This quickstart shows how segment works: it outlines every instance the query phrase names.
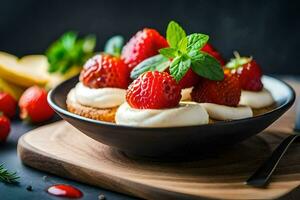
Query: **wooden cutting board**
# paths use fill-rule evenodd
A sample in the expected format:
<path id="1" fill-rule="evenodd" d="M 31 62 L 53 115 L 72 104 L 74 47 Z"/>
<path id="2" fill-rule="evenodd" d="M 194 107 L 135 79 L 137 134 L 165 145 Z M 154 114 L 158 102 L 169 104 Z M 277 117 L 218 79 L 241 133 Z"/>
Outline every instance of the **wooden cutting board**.
<path id="1" fill-rule="evenodd" d="M 261 189 L 253 188 L 243 183 L 265 159 L 282 139 L 292 132 L 295 112 L 293 107 L 289 112 L 269 128 L 258 135 L 217 155 L 210 155 L 205 157 L 178 161 L 152 161 L 139 158 L 131 158 L 116 150 L 110 148 L 89 138 L 68 124 L 62 121 L 39 128 L 29 132 L 21 137 L 18 144 L 18 153 L 23 163 L 32 167 L 64 177 L 119 192 L 147 199 L 204 199 L 208 198 L 219 199 L 274 199 L 282 196 L 300 185 L 300 144 L 293 145 L 276 170 L 271 183 L 267 188 Z"/>

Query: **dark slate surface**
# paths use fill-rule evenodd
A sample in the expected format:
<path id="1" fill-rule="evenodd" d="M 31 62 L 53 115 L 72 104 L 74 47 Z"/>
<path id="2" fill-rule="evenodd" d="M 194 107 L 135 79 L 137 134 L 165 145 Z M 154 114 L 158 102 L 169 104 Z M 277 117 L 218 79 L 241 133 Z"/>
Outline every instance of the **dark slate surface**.
<path id="1" fill-rule="evenodd" d="M 24 123 L 19 120 L 13 120 L 12 125 L 12 130 L 6 143 L 0 145 L 0 163 L 5 163 L 5 165 L 8 169 L 17 171 L 21 178 L 19 185 L 8 185 L 0 182 L 0 200 L 20 200 L 18 199 L 27 200 L 36 200 L 59 199 L 66 199 L 52 196 L 46 193 L 45 189 L 51 185 L 59 183 L 63 183 L 72 185 L 80 189 L 84 194 L 83 199 L 93 199 L 97 200 L 99 194 L 104 194 L 107 200 L 121 200 L 137 199 L 132 197 L 99 188 L 94 187 L 58 177 L 44 172 L 38 171 L 29 167 L 22 165 L 22 164 L 17 156 L 16 147 L 18 138 L 26 132 L 43 124 L 35 125 L 35 126 Z M 300 192 L 299 187 L 291 192 L 280 199 L 283 200 L 291 199 L 292 200 L 300 199 Z M 26 188 L 30 184 L 33 188 L 32 192 L 27 191 Z M 60 119 L 56 116 L 53 120 L 47 123 L 53 122 Z M 300 77 L 295 78 L 289 77 L 284 77 L 291 79 L 300 80 Z M 46 175 L 46 179 L 42 178 Z"/>
<path id="2" fill-rule="evenodd" d="M 64 199 L 66 198 L 61 198 L 50 195 L 45 191 L 48 187 L 54 184 L 61 183 L 69 184 L 74 186 L 80 189 L 84 194 L 83 199 L 93 199 L 97 200 L 99 194 L 104 194 L 107 200 L 121 200 L 137 199 L 135 198 L 126 196 L 121 194 L 90 186 L 69 180 L 57 177 L 57 176 L 38 171 L 29 167 L 22 165 L 17 155 L 16 147 L 18 138 L 26 132 L 36 127 L 22 122 L 18 120 L 14 120 L 12 123 L 12 130 L 6 143 L 0 145 L 0 163 L 5 163 L 5 165 L 8 169 L 17 171 L 20 177 L 20 184 L 16 185 L 10 185 L 0 182 L 0 200 L 20 200 L 18 199 L 26 200 L 36 200 L 59 199 Z M 30 185 L 34 188 L 32 192 L 26 190 L 26 186 Z M 51 121 L 57 120 L 58 116 L 57 118 Z"/>

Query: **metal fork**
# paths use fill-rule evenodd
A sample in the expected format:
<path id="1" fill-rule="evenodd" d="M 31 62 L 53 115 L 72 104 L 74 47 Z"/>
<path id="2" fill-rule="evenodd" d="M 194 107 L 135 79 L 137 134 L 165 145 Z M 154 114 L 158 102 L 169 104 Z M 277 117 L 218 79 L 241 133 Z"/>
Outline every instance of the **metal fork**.
<path id="1" fill-rule="evenodd" d="M 300 103 L 297 107 L 296 113 L 296 117 L 295 126 L 293 134 L 284 139 L 277 147 L 273 152 L 269 158 L 259 167 L 256 171 L 246 182 L 247 185 L 250 185 L 256 187 L 263 187 L 267 186 L 272 175 L 278 164 L 292 143 L 300 138 Z"/>

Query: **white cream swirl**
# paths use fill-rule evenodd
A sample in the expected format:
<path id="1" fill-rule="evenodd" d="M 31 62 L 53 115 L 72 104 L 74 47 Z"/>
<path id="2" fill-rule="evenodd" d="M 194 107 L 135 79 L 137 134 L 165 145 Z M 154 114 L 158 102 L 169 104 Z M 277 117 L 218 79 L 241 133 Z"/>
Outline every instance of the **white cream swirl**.
<path id="1" fill-rule="evenodd" d="M 125 102 L 126 89 L 114 88 L 96 88 L 98 89 L 90 88 L 85 86 L 80 82 L 76 85 L 75 90 L 75 97 L 77 102 L 83 105 L 98 108 L 110 108 L 118 106 Z"/>
<path id="2" fill-rule="evenodd" d="M 243 106 L 233 107 L 222 105 L 211 103 L 201 103 L 201 105 L 205 108 L 208 113 L 210 117 L 210 118 L 218 120 L 233 120 L 246 118 L 254 116 L 253 115 L 252 109 L 248 106 Z"/>
<path id="3" fill-rule="evenodd" d="M 123 104 L 118 108 L 115 119 L 117 124 L 124 125 L 143 127 L 171 127 L 186 126 L 195 125 L 208 124 L 209 120 L 208 114 L 204 108 L 200 104 L 192 103 L 185 103 L 181 102 L 179 106 L 175 108 L 165 109 L 138 109 L 132 108 L 126 103 Z"/>
<path id="4" fill-rule="evenodd" d="M 250 91 L 242 90 L 241 96 L 239 104 L 242 105 L 247 105 L 251 107 L 252 108 L 257 109 L 269 106 L 273 104 L 275 102 L 273 98 L 271 93 L 266 89 L 265 88 L 262 90 L 257 92 L 253 91 Z"/>

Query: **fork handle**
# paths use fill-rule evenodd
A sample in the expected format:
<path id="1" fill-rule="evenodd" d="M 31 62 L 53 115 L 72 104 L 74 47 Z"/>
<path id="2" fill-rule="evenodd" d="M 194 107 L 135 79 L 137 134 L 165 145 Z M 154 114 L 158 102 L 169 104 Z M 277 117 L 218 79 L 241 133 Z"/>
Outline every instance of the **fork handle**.
<path id="1" fill-rule="evenodd" d="M 256 171 L 246 182 L 247 185 L 249 185 L 257 187 L 263 187 L 267 185 L 270 178 L 279 162 L 289 147 L 295 140 L 299 135 L 300 134 L 293 134 L 284 139 L 273 152 L 269 158 L 259 167 Z"/>

